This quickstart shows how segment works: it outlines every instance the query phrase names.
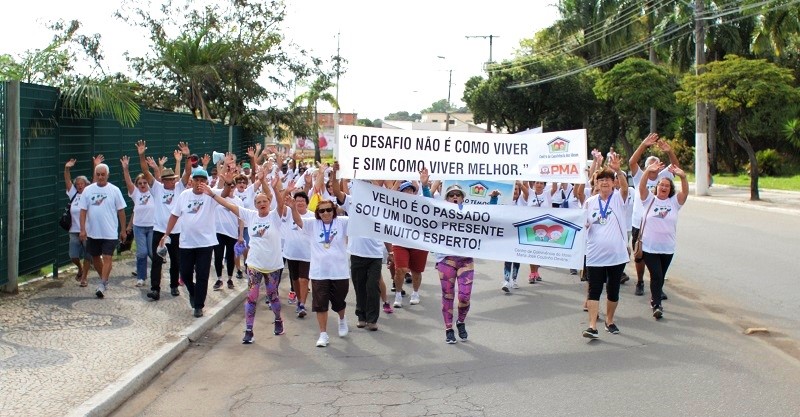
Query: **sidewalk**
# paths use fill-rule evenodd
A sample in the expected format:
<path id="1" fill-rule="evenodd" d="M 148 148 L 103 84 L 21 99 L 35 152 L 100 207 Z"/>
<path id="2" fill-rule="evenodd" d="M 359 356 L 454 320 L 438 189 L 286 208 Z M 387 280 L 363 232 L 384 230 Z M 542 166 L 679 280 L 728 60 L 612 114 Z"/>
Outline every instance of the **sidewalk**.
<path id="1" fill-rule="evenodd" d="M 135 260 L 130 258 L 115 263 L 110 287 L 104 300 L 97 300 L 93 294 L 98 281 L 96 273 L 92 273 L 89 287 L 81 289 L 73 279 L 74 273 L 59 274 L 63 277 L 56 280 L 48 278 L 21 287 L 19 295 L 0 295 L 0 380 L 3 386 L 0 416 L 104 416 L 149 382 L 153 377 L 206 331 L 216 325 L 231 312 L 240 314 L 245 296 L 246 280 L 235 280 L 236 290 L 210 291 L 204 318 L 193 319 L 184 288 L 180 297 L 172 298 L 167 291 L 158 302 L 150 302 L 145 295 L 150 286 L 136 288 L 131 272 L 135 270 Z M 800 192 L 761 191 L 762 202 L 749 202 L 749 189 L 720 186 L 713 186 L 709 196 L 690 195 L 690 201 L 701 201 L 800 215 Z"/>

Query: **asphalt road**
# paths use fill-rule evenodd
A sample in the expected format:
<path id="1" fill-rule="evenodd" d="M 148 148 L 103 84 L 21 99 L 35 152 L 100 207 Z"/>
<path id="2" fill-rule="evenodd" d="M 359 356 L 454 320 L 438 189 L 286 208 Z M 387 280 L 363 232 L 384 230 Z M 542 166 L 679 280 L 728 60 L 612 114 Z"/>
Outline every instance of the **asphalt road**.
<path id="1" fill-rule="evenodd" d="M 601 340 L 588 341 L 580 336 L 588 318 L 581 308 L 585 287 L 566 271 L 543 269 L 544 283 L 525 284 L 507 296 L 499 290 L 502 263 L 479 260 L 468 327 L 469 342 L 445 345 L 440 308 L 438 280 L 430 262 L 423 277 L 422 304 L 396 310 L 395 314 L 381 316 L 378 333 L 357 329 L 350 306 L 351 335 L 336 338 L 333 318 L 330 322 L 331 344 L 326 349 L 313 347 L 317 336 L 315 321 L 286 314 L 286 335 L 271 335 L 272 313 L 259 305 L 254 345 L 242 345 L 243 316 L 241 310 L 230 316 L 170 366 L 149 387 L 122 406 L 114 416 L 385 416 L 438 415 L 481 416 L 799 416 L 800 400 L 795 391 L 800 381 L 800 363 L 796 357 L 798 289 L 793 232 L 798 230 L 798 218 L 690 201 L 680 216 L 679 251 L 669 275 L 664 319 L 658 323 L 651 318 L 646 297 L 634 297 L 632 284 L 625 284 L 616 321 L 622 332 L 617 336 L 601 331 Z M 766 335 L 743 335 L 744 327 L 765 326 L 772 331 Z"/>

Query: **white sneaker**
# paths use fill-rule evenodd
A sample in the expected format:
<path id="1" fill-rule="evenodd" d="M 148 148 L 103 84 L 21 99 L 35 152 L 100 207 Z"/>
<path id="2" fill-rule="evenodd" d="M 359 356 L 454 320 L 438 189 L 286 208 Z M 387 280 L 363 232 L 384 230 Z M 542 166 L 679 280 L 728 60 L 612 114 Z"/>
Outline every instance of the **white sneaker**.
<path id="1" fill-rule="evenodd" d="M 516 279 L 515 279 L 513 280 L 512 281 L 512 288 L 514 289 L 518 289 L 520 288 Z"/>
<path id="2" fill-rule="evenodd" d="M 339 323 L 338 330 L 339 337 L 346 337 L 349 332 L 349 328 L 345 317 L 344 319 L 339 319 Z"/>
<path id="3" fill-rule="evenodd" d="M 410 304 L 412 305 L 416 305 L 420 303 L 420 296 L 418 292 L 412 292 L 410 299 Z"/>
<path id="4" fill-rule="evenodd" d="M 329 337 L 327 333 L 325 332 L 321 332 L 319 338 L 316 343 L 316 347 L 326 347 L 329 343 Z"/>
<path id="5" fill-rule="evenodd" d="M 135 286 L 138 287 L 143 287 L 144 285 L 144 281 L 143 279 L 139 279 L 139 281 L 138 279 Z"/>
<path id="6" fill-rule="evenodd" d="M 511 290 L 509 290 L 510 286 L 508 281 L 503 281 L 503 283 L 501 287 L 502 291 L 507 293 Z"/>
<path id="7" fill-rule="evenodd" d="M 402 308 L 402 294 L 400 293 L 396 293 L 395 300 L 393 304 L 393 307 L 396 308 Z"/>

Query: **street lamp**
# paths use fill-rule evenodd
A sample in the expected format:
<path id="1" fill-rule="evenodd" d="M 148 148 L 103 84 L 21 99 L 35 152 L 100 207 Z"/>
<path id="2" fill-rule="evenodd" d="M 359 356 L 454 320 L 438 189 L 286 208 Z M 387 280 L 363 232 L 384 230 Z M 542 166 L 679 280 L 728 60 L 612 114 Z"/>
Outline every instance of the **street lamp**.
<path id="1" fill-rule="evenodd" d="M 449 112 L 451 96 L 452 76 L 452 69 L 449 70 L 448 92 L 446 108 L 446 131 L 449 131 L 450 120 L 450 116 Z M 437 56 L 437 58 L 445 60 L 447 59 L 443 56 Z"/>

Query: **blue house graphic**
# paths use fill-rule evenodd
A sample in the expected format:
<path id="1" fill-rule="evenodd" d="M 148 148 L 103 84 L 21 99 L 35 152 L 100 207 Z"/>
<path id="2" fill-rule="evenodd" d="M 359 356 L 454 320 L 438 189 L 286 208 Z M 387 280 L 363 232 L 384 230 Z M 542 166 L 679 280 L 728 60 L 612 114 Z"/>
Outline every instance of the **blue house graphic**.
<path id="1" fill-rule="evenodd" d="M 525 245 L 559 248 L 564 249 L 572 249 L 578 232 L 582 230 L 582 227 L 549 214 L 512 224 L 517 228 L 519 243 Z"/>

